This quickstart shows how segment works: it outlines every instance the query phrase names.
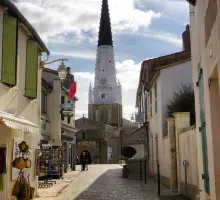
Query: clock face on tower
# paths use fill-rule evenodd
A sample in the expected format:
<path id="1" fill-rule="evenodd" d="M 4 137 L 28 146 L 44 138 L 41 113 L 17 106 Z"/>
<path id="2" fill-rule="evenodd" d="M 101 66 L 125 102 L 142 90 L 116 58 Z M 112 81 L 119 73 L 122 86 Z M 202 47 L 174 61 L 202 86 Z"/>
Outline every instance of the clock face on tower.
<path id="1" fill-rule="evenodd" d="M 103 77 L 100 81 L 101 84 L 106 84 L 107 80 L 104 78 Z"/>

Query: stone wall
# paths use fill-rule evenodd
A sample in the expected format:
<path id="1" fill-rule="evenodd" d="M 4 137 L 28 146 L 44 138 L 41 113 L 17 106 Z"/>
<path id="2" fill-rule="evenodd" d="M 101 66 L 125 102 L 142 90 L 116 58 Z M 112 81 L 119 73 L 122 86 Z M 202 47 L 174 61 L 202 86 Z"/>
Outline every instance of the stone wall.
<path id="1" fill-rule="evenodd" d="M 95 121 L 104 123 L 114 126 L 122 127 L 122 105 L 118 104 L 91 104 L 89 105 L 88 106 L 88 118 Z"/>
<path id="2" fill-rule="evenodd" d="M 187 173 L 187 179 L 188 195 L 193 200 L 198 193 L 198 174 L 197 159 L 196 130 L 195 126 L 190 126 L 190 113 L 183 112 L 181 113 L 174 113 L 172 117 L 167 118 L 167 129 L 168 135 L 162 138 L 162 146 L 158 147 L 163 156 L 158 160 L 160 167 L 161 183 L 166 186 L 173 190 L 177 190 L 180 195 L 185 195 L 185 173 L 184 160 L 188 164 L 186 165 Z M 156 152 L 153 153 L 156 154 Z"/>

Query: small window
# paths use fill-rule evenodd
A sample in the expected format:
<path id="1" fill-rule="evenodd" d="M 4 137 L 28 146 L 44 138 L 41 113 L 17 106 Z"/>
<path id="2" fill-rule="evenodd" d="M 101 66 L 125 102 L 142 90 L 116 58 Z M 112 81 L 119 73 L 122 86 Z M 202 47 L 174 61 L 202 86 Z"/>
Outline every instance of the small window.
<path id="1" fill-rule="evenodd" d="M 63 114 L 61 114 L 61 119 L 63 122 L 65 118 Z"/>
<path id="2" fill-rule="evenodd" d="M 105 94 L 102 94 L 102 99 L 105 99 Z"/>
<path id="3" fill-rule="evenodd" d="M 98 123 L 99 119 L 99 111 L 97 109 L 95 115 L 96 113 L 96 120 Z"/>
<path id="4" fill-rule="evenodd" d="M 154 92 L 155 96 L 154 94 L 155 98 L 155 112 L 157 112 L 158 108 L 157 103 L 158 105 L 157 100 L 157 84 L 155 84 L 154 87 Z"/>
<path id="5" fill-rule="evenodd" d="M 47 112 L 47 95 L 44 89 L 43 91 L 42 89 L 41 94 L 41 113 L 46 114 Z"/>
<path id="6" fill-rule="evenodd" d="M 69 116 L 68 116 L 68 121 L 69 125 L 71 121 L 71 117 Z"/>
<path id="7" fill-rule="evenodd" d="M 152 117 L 152 113 L 153 115 L 152 110 L 152 92 L 151 90 L 149 95 L 150 103 L 149 101 L 150 110 L 149 108 L 150 112 L 150 116 Z"/>
<path id="8" fill-rule="evenodd" d="M 61 96 L 61 104 L 64 104 L 65 102 L 65 96 Z"/>
<path id="9" fill-rule="evenodd" d="M 109 62 L 111 62 L 110 60 Z"/>

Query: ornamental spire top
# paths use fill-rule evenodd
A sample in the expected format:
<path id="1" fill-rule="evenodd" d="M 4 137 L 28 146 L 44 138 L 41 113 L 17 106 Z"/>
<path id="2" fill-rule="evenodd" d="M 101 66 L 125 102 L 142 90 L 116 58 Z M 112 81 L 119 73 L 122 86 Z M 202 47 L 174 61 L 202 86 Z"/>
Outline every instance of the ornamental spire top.
<path id="1" fill-rule="evenodd" d="M 100 23 L 99 35 L 98 42 L 98 46 L 105 45 L 113 46 L 112 33 L 111 28 L 110 17 L 108 4 L 108 0 L 102 0 L 102 7 Z"/>

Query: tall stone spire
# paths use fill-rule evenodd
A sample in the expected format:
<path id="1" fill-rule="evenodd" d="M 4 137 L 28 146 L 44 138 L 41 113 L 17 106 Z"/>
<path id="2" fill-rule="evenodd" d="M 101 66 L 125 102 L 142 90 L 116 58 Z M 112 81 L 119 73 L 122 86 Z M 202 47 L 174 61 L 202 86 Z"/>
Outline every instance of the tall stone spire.
<path id="1" fill-rule="evenodd" d="M 121 90 L 117 83 L 116 78 L 116 71 L 115 66 L 114 51 L 112 35 L 110 20 L 109 9 L 107 0 L 102 0 L 102 6 L 100 24 L 99 39 L 97 49 L 96 65 L 95 72 L 95 79 L 94 86 L 93 90 L 89 89 L 89 104 L 113 104 L 117 103 L 121 104 Z"/>
<path id="2" fill-rule="evenodd" d="M 108 0 L 103 0 L 102 3 L 102 7 L 100 23 L 99 35 L 98 42 L 98 46 L 105 45 L 113 46 L 112 33 L 111 28 L 110 17 L 109 13 Z"/>
<path id="3" fill-rule="evenodd" d="M 91 104 L 93 103 L 93 95 L 91 81 L 90 84 L 88 95 L 88 103 Z"/>

